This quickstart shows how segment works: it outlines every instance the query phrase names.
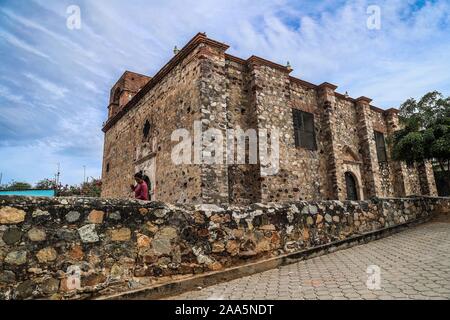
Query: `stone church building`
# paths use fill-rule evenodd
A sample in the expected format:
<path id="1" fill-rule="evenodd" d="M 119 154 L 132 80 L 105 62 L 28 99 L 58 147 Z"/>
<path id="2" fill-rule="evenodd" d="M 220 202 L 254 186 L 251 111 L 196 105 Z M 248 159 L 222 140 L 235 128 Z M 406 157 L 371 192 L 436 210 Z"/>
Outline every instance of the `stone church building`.
<path id="1" fill-rule="evenodd" d="M 108 119 L 103 128 L 105 135 L 102 178 L 103 184 L 102 197 L 132 198 L 130 190 L 134 173 L 143 170 L 152 180 L 152 200 L 174 203 L 244 203 L 336 199 L 368 199 L 372 197 L 400 197 L 412 195 L 437 195 L 431 163 L 419 163 L 411 166 L 391 160 L 387 138 L 399 128 L 398 113 L 396 109 L 383 110 L 371 105 L 371 98 L 361 97 L 356 99 L 336 92 L 337 86 L 326 82 L 318 85 L 290 76 L 291 68 L 254 56 L 246 60 L 227 54 L 228 46 L 199 33 L 191 40 L 153 77 L 126 71 L 111 90 Z M 245 130 L 250 128 L 261 129 L 277 128 L 280 132 L 279 150 L 280 154 L 279 170 L 276 175 L 262 176 L 262 164 L 191 164 L 175 165 L 170 156 L 176 142 L 171 141 L 172 131 L 182 128 L 193 130 L 193 121 L 200 121 L 204 127 L 213 127 L 224 131 L 238 126 Z"/>

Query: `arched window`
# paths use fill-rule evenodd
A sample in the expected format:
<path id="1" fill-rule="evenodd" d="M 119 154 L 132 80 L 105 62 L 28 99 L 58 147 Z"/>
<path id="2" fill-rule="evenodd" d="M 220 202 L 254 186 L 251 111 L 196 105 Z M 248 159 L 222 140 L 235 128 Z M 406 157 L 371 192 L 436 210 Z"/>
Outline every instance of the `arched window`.
<path id="1" fill-rule="evenodd" d="M 148 138 L 151 128 L 150 122 L 147 120 L 144 125 L 143 130 L 143 134 L 144 138 Z"/>
<path id="2" fill-rule="evenodd" d="M 359 199 L 358 196 L 357 185 L 357 181 L 353 174 L 350 172 L 346 172 L 345 175 L 346 186 L 347 194 L 347 200 L 353 200 L 355 201 Z"/>
<path id="3" fill-rule="evenodd" d="M 118 88 L 114 91 L 113 99 L 112 103 L 118 105 L 119 105 L 120 101 L 121 90 L 122 89 Z"/>

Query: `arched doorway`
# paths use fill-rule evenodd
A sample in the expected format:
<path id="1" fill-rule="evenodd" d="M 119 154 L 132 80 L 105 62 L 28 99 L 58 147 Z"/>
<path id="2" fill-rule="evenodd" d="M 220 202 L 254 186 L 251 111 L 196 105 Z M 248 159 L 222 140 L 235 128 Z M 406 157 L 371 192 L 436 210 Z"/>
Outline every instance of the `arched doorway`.
<path id="1" fill-rule="evenodd" d="M 120 104 L 121 88 L 117 88 L 114 92 L 113 99 L 112 103 L 118 105 Z"/>
<path id="2" fill-rule="evenodd" d="M 346 172 L 345 175 L 346 186 L 347 194 L 347 199 L 350 200 L 358 200 L 357 183 L 355 178 L 353 174 L 349 172 Z"/>

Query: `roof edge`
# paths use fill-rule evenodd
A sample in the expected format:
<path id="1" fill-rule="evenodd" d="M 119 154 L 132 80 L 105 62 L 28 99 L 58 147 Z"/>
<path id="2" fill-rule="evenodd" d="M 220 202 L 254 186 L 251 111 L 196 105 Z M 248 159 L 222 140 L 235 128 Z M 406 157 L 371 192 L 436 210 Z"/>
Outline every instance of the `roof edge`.
<path id="1" fill-rule="evenodd" d="M 177 54 L 152 77 L 133 72 L 128 70 L 123 73 L 129 72 L 150 78 L 149 82 L 114 116 L 107 121 L 103 127 L 102 131 L 106 133 L 112 126 L 130 110 L 137 105 L 142 98 L 161 80 L 201 43 L 205 43 L 207 44 L 225 51 L 229 49 L 229 45 L 220 42 L 207 37 L 206 33 L 199 32 L 195 35 Z M 255 64 L 266 65 L 290 74 L 293 70 L 290 68 L 257 56 L 253 55 L 246 60 L 229 54 L 225 53 L 225 57 L 232 61 L 246 65 Z M 289 76 L 289 80 L 312 89 L 327 87 L 334 91 L 339 87 L 327 82 L 317 85 L 293 76 Z M 370 104 L 372 99 L 366 97 L 354 98 L 335 92 L 335 95 L 340 98 L 344 98 L 355 103 L 360 100 L 366 101 Z M 398 113 L 399 110 L 392 108 L 385 110 L 371 105 L 372 110 L 385 114 L 391 112 Z"/>
<path id="2" fill-rule="evenodd" d="M 160 81 L 200 44 L 204 43 L 223 50 L 227 50 L 229 46 L 223 43 L 207 38 L 206 33 L 198 33 L 165 65 L 156 73 L 154 77 L 149 77 L 151 79 L 120 111 L 106 122 L 102 129 L 105 133 L 116 123 L 130 110 L 137 105 L 142 98 Z"/>

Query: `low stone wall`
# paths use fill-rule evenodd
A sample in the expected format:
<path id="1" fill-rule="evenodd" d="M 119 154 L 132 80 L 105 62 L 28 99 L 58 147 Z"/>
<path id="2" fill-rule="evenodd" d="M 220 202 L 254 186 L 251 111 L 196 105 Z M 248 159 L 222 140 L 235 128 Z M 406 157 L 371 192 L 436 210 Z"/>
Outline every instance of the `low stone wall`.
<path id="1" fill-rule="evenodd" d="M 95 292 L 107 286 L 113 281 L 126 282 L 134 277 L 158 277 L 170 275 L 195 274 L 218 270 L 248 262 L 286 254 L 350 238 L 360 234 L 427 218 L 439 211 L 448 211 L 450 207 L 450 198 L 423 198 L 389 199 L 355 202 L 326 201 L 277 204 L 255 204 L 243 207 L 235 206 L 174 206 L 163 203 L 82 198 L 46 198 L 0 197 L 0 299 L 20 299 L 46 297 L 59 297 L 75 288 L 80 292 Z"/>

